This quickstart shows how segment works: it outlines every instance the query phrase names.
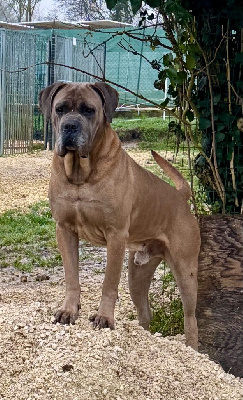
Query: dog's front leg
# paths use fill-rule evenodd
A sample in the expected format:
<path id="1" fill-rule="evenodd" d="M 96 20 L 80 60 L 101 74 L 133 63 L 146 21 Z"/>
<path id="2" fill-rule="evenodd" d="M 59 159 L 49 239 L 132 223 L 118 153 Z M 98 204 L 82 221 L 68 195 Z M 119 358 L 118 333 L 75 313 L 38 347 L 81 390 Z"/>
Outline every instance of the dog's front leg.
<path id="1" fill-rule="evenodd" d="M 102 291 L 102 296 L 99 308 L 98 313 L 90 317 L 90 319 L 93 323 L 94 327 L 103 328 L 107 328 L 114 329 L 114 311 L 115 305 L 118 295 L 118 286 L 120 279 L 121 272 L 124 258 L 125 250 L 125 245 L 126 239 L 118 236 L 118 235 L 111 235 L 107 240 L 107 262 L 104 281 Z"/>
<path id="2" fill-rule="evenodd" d="M 59 322 L 63 324 L 74 324 L 74 323 L 78 316 L 78 311 L 80 307 L 80 296 L 79 273 L 79 261 L 78 246 L 79 242 L 78 235 L 74 232 L 57 223 L 56 231 L 56 235 L 59 248 L 61 253 L 64 266 L 65 276 L 66 291 L 65 298 L 63 305 L 55 314 L 55 322 Z"/>

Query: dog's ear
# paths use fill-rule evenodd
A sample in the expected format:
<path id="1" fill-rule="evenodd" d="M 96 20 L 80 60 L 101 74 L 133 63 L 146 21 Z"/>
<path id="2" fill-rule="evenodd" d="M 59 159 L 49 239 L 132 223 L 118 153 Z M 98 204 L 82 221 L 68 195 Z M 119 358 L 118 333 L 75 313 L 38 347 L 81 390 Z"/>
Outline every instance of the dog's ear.
<path id="1" fill-rule="evenodd" d="M 112 122 L 112 118 L 114 114 L 116 108 L 118 104 L 118 100 L 119 96 L 117 91 L 109 85 L 103 82 L 97 82 L 92 85 L 92 86 L 94 90 L 98 92 L 101 96 L 103 100 L 104 104 L 104 113 L 108 122 Z"/>
<path id="2" fill-rule="evenodd" d="M 47 121 L 51 118 L 52 106 L 52 104 L 55 96 L 66 84 L 62 82 L 57 82 L 59 83 L 54 83 L 51 85 L 42 90 L 41 91 L 39 95 L 39 106 Z"/>

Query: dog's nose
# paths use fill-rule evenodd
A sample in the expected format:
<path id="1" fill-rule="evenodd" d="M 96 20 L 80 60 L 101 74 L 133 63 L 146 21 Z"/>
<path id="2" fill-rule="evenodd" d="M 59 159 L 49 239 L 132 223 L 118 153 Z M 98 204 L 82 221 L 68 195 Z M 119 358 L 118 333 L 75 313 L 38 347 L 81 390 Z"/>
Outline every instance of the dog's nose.
<path id="1" fill-rule="evenodd" d="M 79 128 L 79 124 L 74 122 L 68 123 L 68 122 L 63 125 L 63 132 L 67 134 L 73 134 L 77 133 Z"/>

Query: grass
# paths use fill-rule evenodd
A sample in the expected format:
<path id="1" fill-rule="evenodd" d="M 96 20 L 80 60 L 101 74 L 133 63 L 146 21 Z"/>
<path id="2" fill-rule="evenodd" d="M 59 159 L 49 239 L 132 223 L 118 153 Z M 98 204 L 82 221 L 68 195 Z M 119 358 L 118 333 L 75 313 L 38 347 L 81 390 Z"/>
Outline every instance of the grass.
<path id="1" fill-rule="evenodd" d="M 160 332 L 164 337 L 169 336 L 173 336 L 178 334 L 182 334 L 184 331 L 184 317 L 182 304 L 180 298 L 174 299 L 170 301 L 169 305 L 160 307 L 153 307 L 153 315 L 150 326 L 150 332 L 153 333 Z"/>
<path id="2" fill-rule="evenodd" d="M 157 297 L 151 294 L 150 299 L 151 306 L 153 313 L 150 325 L 150 330 L 152 334 L 158 332 L 162 334 L 162 336 L 173 336 L 177 334 L 182 334 L 184 331 L 184 319 L 183 308 L 176 285 L 175 281 L 171 272 L 168 272 L 168 267 L 164 267 L 164 273 L 161 279 L 161 296 Z"/>
<path id="3" fill-rule="evenodd" d="M 113 130 L 114 128 L 122 141 L 137 139 L 145 143 L 156 143 L 166 141 L 168 137 L 168 123 L 161 118 L 157 117 L 150 118 L 144 117 L 139 118 L 129 119 L 118 118 L 114 119 L 112 123 Z"/>
<path id="4" fill-rule="evenodd" d="M 55 223 L 51 216 L 50 210 L 47 202 L 41 202 L 30 207 L 28 212 L 24 213 L 20 211 L 10 211 L 6 212 L 0 216 L 0 232 L 1 230 L 0 245 L 1 250 L 0 257 L 0 267 L 13 266 L 21 270 L 30 271 L 36 266 L 47 267 L 53 267 L 58 265 L 62 265 L 61 257 L 57 247 L 55 235 Z"/>
<path id="5" fill-rule="evenodd" d="M 40 202 L 30 207 L 28 212 L 15 211 L 8 211 L 0 216 L 0 229 L 1 233 L 0 242 L 0 268 L 11 266 L 22 271 L 31 272 L 36 266 L 53 268 L 62 264 L 61 256 L 57 247 L 55 232 L 55 222 L 52 218 L 50 210 L 47 202 Z M 164 336 L 173 335 L 183 332 L 183 314 L 182 305 L 177 295 L 175 295 L 175 283 L 173 277 L 170 273 L 165 273 L 161 282 L 161 293 L 166 300 L 165 303 L 158 300 L 157 296 L 150 295 L 150 299 L 153 312 L 153 316 L 150 327 L 152 333 L 159 332 Z M 84 262 L 88 257 L 90 260 L 90 254 L 83 248 L 79 261 Z M 103 258 L 98 255 L 94 255 L 96 262 L 102 262 Z M 127 316 L 130 321 L 136 318 L 132 313 Z M 94 271 L 94 273 L 104 273 L 103 268 Z"/>
<path id="6" fill-rule="evenodd" d="M 163 267 L 162 263 L 158 268 L 162 266 L 164 273 L 162 276 L 160 283 L 160 288 L 159 293 L 154 293 L 153 287 L 149 294 L 150 305 L 152 312 L 152 317 L 149 329 L 152 334 L 159 332 L 164 337 L 168 336 L 172 336 L 184 333 L 184 318 L 183 307 L 175 281 L 172 274 L 169 271 L 168 267 Z M 136 319 L 136 315 L 132 312 L 127 315 L 127 319 L 132 320 Z"/>

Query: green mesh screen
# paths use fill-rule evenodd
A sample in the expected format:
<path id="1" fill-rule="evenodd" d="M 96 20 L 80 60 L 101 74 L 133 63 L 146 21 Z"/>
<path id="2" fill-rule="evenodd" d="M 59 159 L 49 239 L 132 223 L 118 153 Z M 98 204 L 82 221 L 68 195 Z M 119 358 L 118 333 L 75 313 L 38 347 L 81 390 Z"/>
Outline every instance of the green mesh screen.
<path id="1" fill-rule="evenodd" d="M 154 38 L 157 36 L 162 43 L 169 45 L 163 30 L 150 28 L 142 29 L 128 28 L 130 29 L 101 30 L 98 32 L 91 32 L 84 30 L 56 30 L 55 34 L 62 36 L 76 38 L 84 41 L 85 48 L 84 52 L 85 58 L 99 44 L 105 47 L 105 69 L 102 74 L 108 80 L 129 89 L 135 93 L 135 95 L 130 93 L 124 89 L 115 86 L 119 93 L 120 100 L 120 104 L 144 104 L 149 105 L 150 103 L 137 97 L 136 94 L 140 94 L 152 101 L 160 103 L 165 99 L 165 92 L 154 88 L 154 82 L 157 78 L 158 72 L 151 67 L 150 61 L 155 60 L 159 61 L 168 50 L 161 47 L 158 49 L 152 50 L 149 43 L 145 43 L 142 39 L 148 35 Z M 80 68 L 82 67 L 82 63 L 80 59 Z"/>

